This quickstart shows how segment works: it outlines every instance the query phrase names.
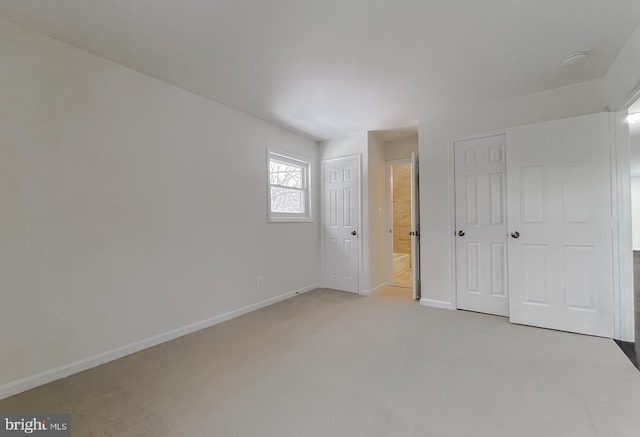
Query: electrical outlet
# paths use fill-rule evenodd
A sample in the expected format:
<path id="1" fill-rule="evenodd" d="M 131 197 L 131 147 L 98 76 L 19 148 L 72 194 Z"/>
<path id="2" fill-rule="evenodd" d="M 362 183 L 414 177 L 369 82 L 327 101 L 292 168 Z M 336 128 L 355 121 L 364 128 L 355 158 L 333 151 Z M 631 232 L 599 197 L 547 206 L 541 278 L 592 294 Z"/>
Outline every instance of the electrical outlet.
<path id="1" fill-rule="evenodd" d="M 257 285 L 259 286 L 263 286 L 264 284 L 264 277 L 261 275 L 257 277 Z"/>

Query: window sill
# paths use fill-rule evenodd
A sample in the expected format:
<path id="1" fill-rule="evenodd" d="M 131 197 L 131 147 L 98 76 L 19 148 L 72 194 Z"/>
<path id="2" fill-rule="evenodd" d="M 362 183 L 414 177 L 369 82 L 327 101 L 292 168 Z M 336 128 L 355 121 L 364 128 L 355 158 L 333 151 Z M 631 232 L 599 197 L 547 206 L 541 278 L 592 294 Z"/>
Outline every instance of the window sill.
<path id="1" fill-rule="evenodd" d="M 268 217 L 268 223 L 310 223 L 314 222 L 314 218 L 306 218 L 286 217 Z"/>

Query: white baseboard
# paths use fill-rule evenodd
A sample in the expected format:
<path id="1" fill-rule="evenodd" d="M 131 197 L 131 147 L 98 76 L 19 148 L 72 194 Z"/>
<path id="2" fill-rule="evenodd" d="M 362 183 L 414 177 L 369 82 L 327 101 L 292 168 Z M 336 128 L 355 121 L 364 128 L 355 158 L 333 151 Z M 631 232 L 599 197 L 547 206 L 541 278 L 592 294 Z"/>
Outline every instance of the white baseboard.
<path id="1" fill-rule="evenodd" d="M 0 385 L 0 400 L 36 387 L 74 374 L 106 363 L 177 338 L 212 326 L 253 311 L 290 298 L 302 293 L 318 288 L 320 284 L 316 284 L 285 293 L 266 300 L 231 311 L 154 336 L 107 351 L 27 377 Z"/>
<path id="2" fill-rule="evenodd" d="M 425 306 L 444 309 L 455 310 L 451 302 L 431 299 L 425 298 L 421 298 L 420 300 L 420 304 Z"/>
<path id="3" fill-rule="evenodd" d="M 359 294 L 365 296 L 366 296 L 370 295 L 374 293 L 378 290 L 386 286 L 387 284 L 388 283 L 384 282 L 371 289 L 364 289 L 360 290 Z"/>

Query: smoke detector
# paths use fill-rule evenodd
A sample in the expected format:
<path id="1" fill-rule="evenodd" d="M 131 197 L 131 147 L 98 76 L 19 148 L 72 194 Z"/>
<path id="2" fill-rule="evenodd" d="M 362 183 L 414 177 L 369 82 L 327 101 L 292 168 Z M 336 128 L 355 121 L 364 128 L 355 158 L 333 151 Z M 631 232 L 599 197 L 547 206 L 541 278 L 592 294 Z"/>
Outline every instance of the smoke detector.
<path id="1" fill-rule="evenodd" d="M 588 57 L 588 53 L 583 51 L 581 52 L 577 52 L 570 55 L 565 58 L 562 62 L 562 64 L 566 67 L 570 66 L 575 65 L 583 61 Z"/>

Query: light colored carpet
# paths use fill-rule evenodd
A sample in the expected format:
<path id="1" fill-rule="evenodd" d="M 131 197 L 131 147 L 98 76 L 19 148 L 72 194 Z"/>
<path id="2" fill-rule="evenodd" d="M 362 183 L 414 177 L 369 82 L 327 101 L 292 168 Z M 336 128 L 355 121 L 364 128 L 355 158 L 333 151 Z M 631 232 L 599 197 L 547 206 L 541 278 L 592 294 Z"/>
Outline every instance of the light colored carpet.
<path id="1" fill-rule="evenodd" d="M 329 290 L 316 290 L 213 327 L 13 397 L 0 402 L 0 412 L 71 412 L 74 436 L 424 436 L 437 437 L 466 436 L 516 437 L 533 436 L 640 436 L 640 374 L 611 340 L 514 325 L 503 318 L 461 311 L 456 312 L 427 308 L 411 300 L 409 290 L 390 287 L 373 296 L 365 297 Z"/>

